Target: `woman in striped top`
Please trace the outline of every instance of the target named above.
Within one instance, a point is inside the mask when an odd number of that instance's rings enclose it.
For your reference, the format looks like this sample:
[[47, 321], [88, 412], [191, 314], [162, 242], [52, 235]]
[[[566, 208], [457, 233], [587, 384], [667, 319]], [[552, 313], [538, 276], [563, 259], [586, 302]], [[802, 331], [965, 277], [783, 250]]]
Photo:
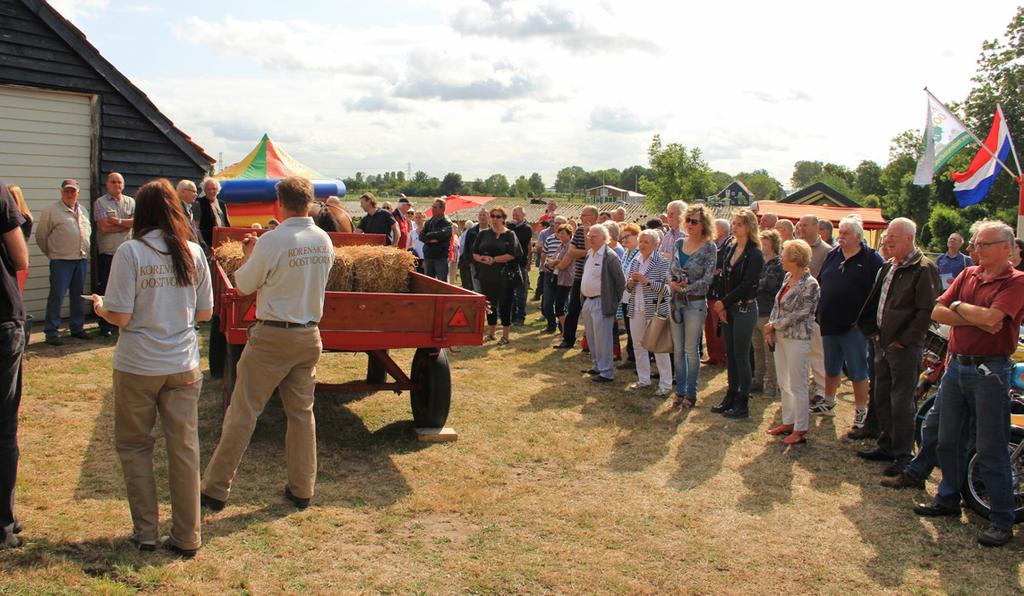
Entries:
[[[633, 222], [620, 227], [620, 243], [625, 251], [620, 260], [624, 277], [628, 279], [630, 265], [639, 253], [638, 242], [638, 237], [641, 231], [641, 227]], [[626, 349], [627, 353], [623, 363], [619, 365], [619, 369], [626, 370], [634, 367], [635, 358], [632, 335], [630, 327], [628, 312], [628, 295], [624, 295], [621, 306], [623, 325], [626, 331], [627, 339]]]
[[[638, 381], [630, 385], [628, 389], [635, 390], [649, 387], [651, 383], [648, 351], [642, 344], [642, 339], [654, 315], [659, 296], [662, 292], [668, 275], [669, 262], [656, 251], [658, 243], [658, 233], [652, 230], [645, 230], [639, 234], [639, 254], [631, 261], [626, 286], [629, 296], [627, 312], [633, 337], [639, 338], [634, 344]], [[667, 396], [671, 391], [671, 361], [668, 353], [656, 353], [655, 358], [659, 375], [659, 387], [654, 395]], [[666, 318], [669, 312], [667, 296], [663, 298], [657, 314]]]

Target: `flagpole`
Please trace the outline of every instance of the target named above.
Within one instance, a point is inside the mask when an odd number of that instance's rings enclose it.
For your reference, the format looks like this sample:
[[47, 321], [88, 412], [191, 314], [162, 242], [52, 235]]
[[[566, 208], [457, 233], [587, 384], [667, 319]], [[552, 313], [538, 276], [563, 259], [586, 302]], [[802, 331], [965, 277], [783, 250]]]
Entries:
[[[1019, 188], [1019, 204], [1017, 226], [1017, 237], [1020, 238], [1024, 237], [1024, 175], [1021, 175], [1021, 168], [1018, 156], [1012, 139], [1012, 135], [1008, 134], [1007, 136], [1018, 172], [1018, 177], [1015, 178]], [[1005, 120], [1005, 116], [1002, 111], [1001, 105], [997, 102], [997, 108], [1002, 116]], [[1007, 126], [1008, 132], [1010, 128]]]
[[966, 131], [972, 138], [978, 144], [1009, 174], [1016, 179], [1020, 174], [1015, 175], [998, 157], [995, 153], [984, 144], [973, 132], [970, 128], [966, 126], [952, 110], [937, 98], [925, 87], [924, 89], [928, 95], [949, 112]]

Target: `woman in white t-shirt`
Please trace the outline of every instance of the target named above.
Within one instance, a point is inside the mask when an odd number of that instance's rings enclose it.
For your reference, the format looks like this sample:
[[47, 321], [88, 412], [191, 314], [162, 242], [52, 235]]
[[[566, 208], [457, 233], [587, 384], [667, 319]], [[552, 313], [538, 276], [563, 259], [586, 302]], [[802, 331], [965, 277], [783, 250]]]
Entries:
[[193, 557], [200, 546], [200, 482], [197, 404], [202, 382], [195, 323], [211, 319], [213, 302], [210, 272], [200, 245], [186, 240], [191, 234], [172, 185], [165, 179], [148, 182], [137, 192], [133, 239], [121, 245], [114, 256], [105, 297], [92, 295], [96, 313], [120, 329], [113, 364], [113, 383], [115, 407], [115, 443], [124, 472], [134, 529], [132, 540], [140, 550], [154, 550], [160, 542], [158, 519], [158, 502], [152, 457], [154, 441], [153, 428], [159, 413], [166, 441], [173, 527], [163, 547], [183, 557]]

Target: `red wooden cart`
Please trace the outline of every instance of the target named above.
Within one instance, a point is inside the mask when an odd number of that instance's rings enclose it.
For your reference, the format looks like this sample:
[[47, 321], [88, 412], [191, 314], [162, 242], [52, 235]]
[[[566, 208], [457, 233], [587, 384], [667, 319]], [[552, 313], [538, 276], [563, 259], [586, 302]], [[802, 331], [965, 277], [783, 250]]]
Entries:
[[[481, 345], [487, 304], [483, 296], [412, 271], [409, 293], [326, 292], [323, 316], [319, 325], [324, 351], [365, 352], [369, 355], [366, 379], [338, 384], [317, 383], [317, 395], [335, 392], [409, 391], [413, 417], [418, 428], [442, 428], [447, 420], [451, 395], [451, 377], [445, 348], [464, 345]], [[215, 299], [209, 351], [211, 375], [223, 378], [223, 400], [226, 409], [234, 385], [236, 365], [246, 342], [248, 327], [255, 323], [255, 294], [243, 295], [235, 288], [220, 264], [212, 260], [212, 274]], [[383, 235], [329, 233], [335, 246], [384, 243]], [[215, 248], [228, 239], [239, 240], [247, 234], [262, 232], [246, 228], [215, 228], [212, 234]], [[390, 357], [388, 349], [416, 349], [409, 375]]]

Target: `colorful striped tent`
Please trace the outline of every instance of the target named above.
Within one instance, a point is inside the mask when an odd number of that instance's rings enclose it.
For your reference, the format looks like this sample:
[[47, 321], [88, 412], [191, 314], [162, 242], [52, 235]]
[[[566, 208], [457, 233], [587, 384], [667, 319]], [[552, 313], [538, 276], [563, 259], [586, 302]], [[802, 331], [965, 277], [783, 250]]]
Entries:
[[215, 176], [219, 179], [268, 179], [281, 178], [293, 175], [301, 175], [313, 180], [324, 179], [323, 175], [297, 161], [286, 152], [274, 143], [268, 134], [264, 134], [257, 146], [242, 160], [226, 168]]
[[[223, 181], [232, 180], [274, 180], [293, 175], [301, 175], [316, 181], [325, 177], [294, 159], [271, 139], [268, 134], [264, 134], [257, 146], [240, 161], [224, 169], [214, 177]], [[233, 200], [223, 197], [228, 205], [229, 216], [233, 226], [248, 226], [255, 223], [265, 226], [269, 220], [276, 217], [276, 213], [273, 201], [267, 202], [264, 198]]]

